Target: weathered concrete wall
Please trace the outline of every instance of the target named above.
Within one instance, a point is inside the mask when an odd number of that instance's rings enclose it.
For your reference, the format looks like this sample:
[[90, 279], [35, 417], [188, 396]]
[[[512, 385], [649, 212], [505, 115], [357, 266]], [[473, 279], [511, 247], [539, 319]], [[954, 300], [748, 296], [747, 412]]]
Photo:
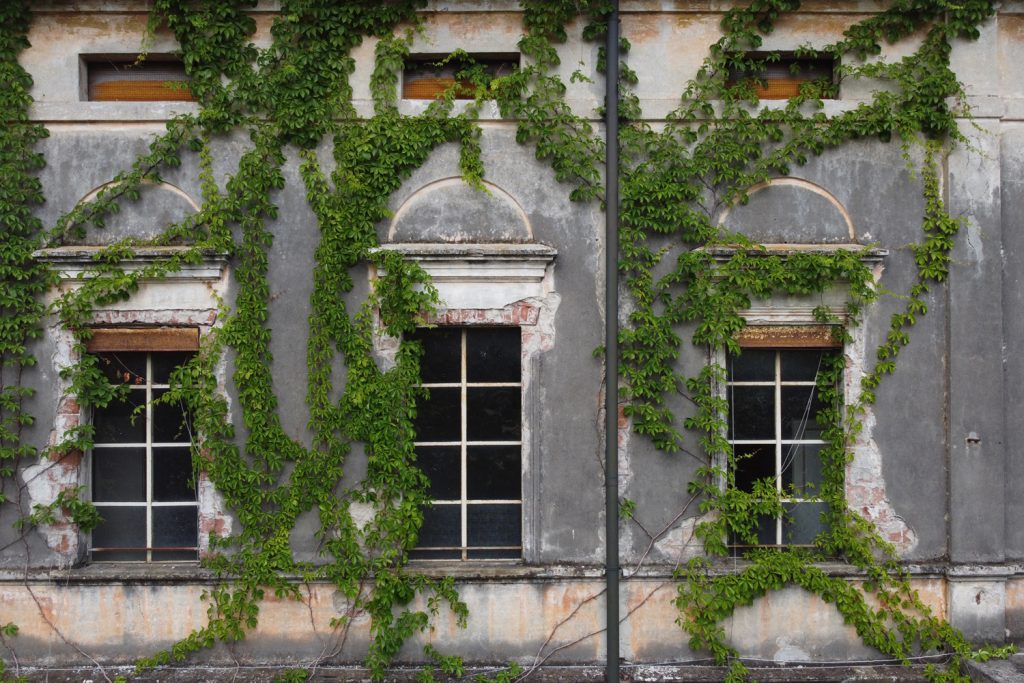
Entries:
[[[130, 664], [141, 654], [168, 647], [207, 622], [201, 592], [213, 584], [190, 571], [132, 572], [133, 576], [95, 567], [71, 572], [59, 582], [38, 577], [4, 586], [0, 593], [5, 618], [19, 624], [18, 651], [21, 662], [41, 666], [84, 666], [91, 663], [75, 646], [105, 664]], [[500, 572], [490, 568], [476, 572], [462, 571], [459, 585], [470, 614], [466, 629], [459, 628], [453, 616], [442, 613], [429, 630], [406, 644], [398, 663], [419, 661], [423, 644], [430, 642], [443, 651], [463, 654], [469, 664], [502, 664], [512, 660], [526, 666], [542, 658], [554, 665], [599, 661], [603, 651], [604, 607], [598, 598], [605, 588], [599, 572], [582, 570], [555, 571], [539, 569]], [[369, 642], [369, 618], [355, 614], [349, 633], [331, 626], [330, 621], [349, 605], [332, 584], [314, 583], [303, 587], [301, 600], [269, 596], [261, 603], [259, 625], [242, 642], [198, 652], [194, 661], [212, 665], [300, 665], [327, 653], [324, 665], [360, 662]], [[723, 625], [730, 639], [747, 657], [777, 663], [874, 660], [878, 654], [860, 644], [853, 630], [831, 606], [797, 588], [785, 588], [738, 609]], [[622, 655], [631, 662], [680, 662], [704, 660], [705, 655], [687, 648], [687, 635], [676, 625], [675, 586], [669, 576], [632, 579], [622, 585]], [[922, 579], [913, 585], [938, 616], [948, 613], [942, 580]], [[74, 643], [66, 643], [52, 626], [57, 625]], [[423, 602], [411, 606], [425, 610]], [[573, 610], [574, 618], [562, 623]]]
[[[944, 190], [953, 213], [965, 216], [948, 288], [936, 287], [894, 374], [869, 412], [846, 477], [850, 506], [875, 521], [911, 566], [926, 601], [973, 637], [1024, 639], [1024, 531], [1024, 469], [1017, 444], [1024, 442], [1024, 356], [1014, 351], [1024, 345], [1024, 222], [1016, 208], [1024, 199], [1024, 88], [1016, 72], [1024, 47], [1024, 3], [1006, 2], [977, 43], [958, 45], [955, 59], [977, 117], [964, 125], [974, 144], [944, 160]], [[381, 242], [541, 244], [558, 251], [535, 296], [482, 307], [450, 306], [441, 321], [513, 320], [530, 328], [524, 394], [524, 563], [452, 568], [472, 616], [465, 632], [444, 615], [427, 637], [475, 662], [533, 661], [553, 631], [549, 649], [600, 630], [604, 619], [600, 562], [604, 555], [602, 366], [590, 353], [603, 342], [603, 215], [596, 204], [573, 204], [547, 164], [515, 141], [515, 126], [484, 106], [481, 143], [490, 195], [469, 192], [458, 180], [458, 150], [440, 146], [390, 200], [395, 218], [378, 226]], [[102, 662], [126, 662], [164, 646], [205, 622], [202, 575], [196, 569], [75, 568], [25, 576], [13, 568], [69, 566], [81, 560], [85, 540], [64, 526], [45, 529], [0, 552], [0, 622], [18, 622], [20, 660], [45, 665], [80, 663], [52, 626]], [[195, 111], [193, 104], [82, 102], [79, 54], [136, 52], [146, 16], [134, 2], [40, 2], [23, 63], [35, 79], [33, 116], [51, 130], [39, 147], [49, 162], [40, 174], [48, 201], [37, 213], [47, 226], [131, 164], [172, 111]], [[749, 205], [720, 211], [715, 219], [760, 241], [785, 243], [872, 244], [889, 252], [878, 268], [880, 289], [901, 294], [914, 279], [912, 243], [920, 239], [920, 179], [911, 175], [897, 145], [868, 139], [844, 146], [751, 193]], [[623, 585], [623, 657], [644, 662], [696, 660], [676, 622], [671, 567], [701, 550], [692, 537], [696, 513], [685, 487], [699, 463], [687, 456], [658, 453], [620, 417], [620, 493], [637, 502], [636, 521], [623, 523], [621, 550], [624, 567], [643, 561], [646, 571]], [[292, 155], [286, 167], [270, 264], [273, 372], [285, 430], [293, 439], [309, 442], [305, 404], [310, 268], [318, 235]], [[623, 34], [629, 38], [643, 112], [655, 123], [670, 110], [717, 34], [721, 13], [731, 2], [634, 2], [623, 2]], [[872, 659], [832, 607], [795, 589], [784, 589], [738, 611], [726, 626], [730, 639], [745, 656], [777, 661]], [[308, 661], [331, 643], [327, 621], [342, 608], [330, 586], [312, 585], [309, 604], [268, 600], [256, 633], [233, 650], [238, 659], [254, 664]], [[515, 52], [521, 29], [515, 2], [434, 2], [414, 50]], [[198, 208], [197, 159], [186, 154], [182, 165], [84, 242], [98, 245], [128, 235], [147, 237]], [[32, 409], [41, 419], [28, 433], [40, 448], [81, 414], [62, 394], [59, 366], [67, 361], [67, 339], [51, 319], [37, 348]], [[877, 3], [816, 1], [780, 24], [765, 48], [828, 43], [851, 21], [877, 10]], [[216, 324], [216, 306], [174, 287], [101, 314], [116, 321], [158, 321], [179, 313], [207, 326]], [[903, 301], [886, 295], [866, 312], [849, 349], [851, 393]], [[79, 460], [70, 460], [40, 476], [30, 468], [25, 510], [68, 484], [86, 481]], [[353, 83], [358, 111], [369, 114], [373, 40], [357, 48]], [[590, 70], [597, 48], [578, 39], [580, 24], [560, 50], [565, 80], [581, 62]], [[556, 654], [552, 662], [599, 662], [605, 646], [597, 633]], [[215, 141], [215, 174], [223, 182], [248, 144], [242, 137]], [[577, 111], [590, 114], [603, 98], [601, 84], [573, 83], [567, 95]], [[843, 84], [840, 100], [826, 104], [828, 112], [851, 107], [870, 96], [870, 85]], [[337, 662], [356, 661], [366, 647], [366, 623], [360, 622]], [[210, 528], [231, 526], [213, 491], [203, 492]], [[291, 539], [298, 556], [314, 558], [312, 531], [301, 524]], [[685, 346], [680, 363], [696, 369], [710, 357], [707, 349]], [[265, 45], [274, 6], [259, 5], [257, 42]], [[364, 300], [373, 274], [359, 271], [350, 302]], [[233, 293], [228, 263], [213, 289], [230, 303]], [[228, 652], [218, 648], [200, 656], [210, 663], [230, 664]], [[0, 514], [0, 547], [12, 537], [8, 511]], [[158, 33], [152, 52], [174, 51], [170, 35]], [[402, 113], [422, 111], [423, 102], [404, 101]], [[350, 477], [362, 468], [358, 449], [351, 456]], [[675, 406], [683, 416], [691, 408], [681, 397]], [[418, 651], [411, 643], [404, 656], [416, 660]]]

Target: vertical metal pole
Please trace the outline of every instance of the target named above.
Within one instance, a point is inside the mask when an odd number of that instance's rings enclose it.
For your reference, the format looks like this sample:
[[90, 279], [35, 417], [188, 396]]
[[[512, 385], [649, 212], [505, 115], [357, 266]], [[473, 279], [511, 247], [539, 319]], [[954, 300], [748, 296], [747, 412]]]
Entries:
[[619, 202], [618, 89], [619, 67], [619, 0], [613, 0], [613, 8], [608, 20], [606, 40], [606, 185], [605, 198], [606, 202], [605, 343], [606, 376], [605, 399], [606, 432], [605, 437], [606, 529], [606, 683], [619, 683], [619, 573], [618, 480], [618, 347], [617, 343], [618, 311], [618, 218]]

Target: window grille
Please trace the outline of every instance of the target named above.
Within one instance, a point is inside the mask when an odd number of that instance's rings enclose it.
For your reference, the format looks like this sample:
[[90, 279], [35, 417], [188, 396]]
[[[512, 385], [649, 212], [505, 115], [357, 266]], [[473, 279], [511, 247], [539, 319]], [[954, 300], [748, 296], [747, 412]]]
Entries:
[[422, 343], [421, 377], [430, 397], [418, 402], [415, 445], [418, 463], [431, 481], [429, 492], [434, 499], [432, 508], [425, 510], [418, 545], [410, 557], [424, 559], [516, 559], [522, 556], [522, 480], [521, 335], [519, 327], [445, 327], [418, 330], [413, 337]]
[[94, 101], [195, 101], [188, 85], [189, 81], [182, 63], [172, 58], [150, 55], [141, 61], [135, 56], [103, 57], [88, 57], [85, 62], [87, 81], [87, 100]]
[[752, 492], [756, 481], [765, 480], [778, 492], [783, 502], [784, 514], [777, 517], [764, 516], [760, 521], [757, 532], [758, 543], [762, 545], [810, 545], [825, 528], [820, 518], [828, 506], [817, 497], [824, 476], [820, 453], [825, 445], [816, 416], [825, 407], [818, 394], [817, 383], [819, 374], [838, 351], [832, 348], [762, 348], [745, 348], [737, 355], [730, 354], [727, 360], [728, 439], [733, 448], [735, 485], [740, 490]]
[[[99, 368], [112, 384], [121, 386], [124, 393], [105, 406], [93, 409], [94, 446], [90, 455], [90, 486], [93, 502], [103, 520], [91, 533], [90, 556], [93, 561], [151, 561], [196, 560], [198, 556], [198, 506], [191, 450], [192, 434], [184, 406], [159, 400], [168, 390], [170, 373], [190, 358], [198, 347], [198, 330], [185, 328], [97, 330], [86, 348], [97, 357]], [[131, 344], [135, 350], [122, 350]]]

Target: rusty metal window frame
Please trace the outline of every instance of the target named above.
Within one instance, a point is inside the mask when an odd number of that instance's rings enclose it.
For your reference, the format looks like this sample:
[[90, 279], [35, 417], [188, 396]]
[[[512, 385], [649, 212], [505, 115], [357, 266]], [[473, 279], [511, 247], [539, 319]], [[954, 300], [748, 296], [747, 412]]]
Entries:
[[191, 102], [196, 100], [189, 87], [189, 80], [180, 56], [170, 54], [82, 54], [80, 71], [81, 77], [80, 96], [85, 101], [108, 102]]
[[[809, 412], [816, 393], [817, 377], [820, 372], [820, 361], [813, 380], [784, 380], [782, 370], [783, 357], [785, 353], [803, 351], [842, 352], [842, 345], [834, 338], [832, 325], [752, 325], [742, 330], [737, 339], [742, 349], [765, 351], [773, 354], [772, 379], [758, 380], [733, 380], [733, 354], [724, 354], [727, 371], [724, 392], [729, 408], [726, 438], [732, 447], [766, 445], [772, 449], [775, 486], [785, 506], [822, 505], [820, 498], [804, 494], [800, 496], [785, 495], [783, 481], [785, 472], [792, 466], [796, 448], [803, 446], [824, 446], [827, 442], [821, 439], [783, 438], [783, 389], [789, 387], [811, 387], [800, 430], [800, 436], [806, 433], [807, 425], [816, 418]], [[736, 388], [772, 388], [772, 418], [773, 438], [735, 439], [734, 409]], [[783, 513], [770, 522], [774, 527], [774, 539], [761, 545], [787, 546], [810, 545], [810, 543], [787, 542], [787, 515]], [[741, 548], [742, 544], [731, 543], [732, 547]]]
[[[194, 327], [153, 327], [149, 328], [95, 328], [86, 346], [87, 352], [106, 358], [116, 358], [117, 353], [145, 353], [145, 375], [129, 385], [129, 392], [140, 394], [146, 408], [137, 418], [145, 421], [144, 441], [97, 441], [88, 455], [86, 469], [91, 496], [95, 498], [95, 449], [145, 449], [144, 475], [145, 501], [92, 501], [102, 516], [104, 509], [127, 508], [144, 508], [145, 546], [95, 546], [92, 533], [88, 539], [89, 557], [93, 562], [185, 562], [198, 560], [199, 510], [198, 492], [192, 482], [194, 493], [192, 500], [155, 501], [154, 490], [154, 450], [192, 448], [192, 434], [186, 434], [190, 439], [181, 441], [155, 441], [154, 436], [155, 413], [153, 403], [155, 393], [170, 388], [168, 382], [154, 382], [154, 355], [178, 352], [196, 353], [199, 347], [199, 329]], [[154, 510], [161, 508], [193, 508], [196, 521], [196, 533], [191, 545], [159, 547], [154, 545]], [[131, 369], [125, 365], [126, 384], [130, 381]], [[125, 554], [136, 556], [127, 559]]]
[[[496, 328], [492, 326], [445, 326], [432, 329], [459, 330], [459, 382], [425, 382], [420, 385], [426, 389], [446, 388], [459, 390], [459, 436], [458, 440], [429, 441], [415, 440], [414, 447], [458, 447], [460, 464], [459, 498], [434, 499], [434, 507], [458, 506], [459, 512], [459, 546], [418, 546], [410, 555], [412, 559], [433, 561], [442, 560], [521, 560], [523, 551], [522, 536], [523, 493], [520, 479], [518, 498], [472, 498], [469, 494], [469, 448], [484, 446], [495, 447], [510, 446], [519, 447], [520, 477], [522, 468], [523, 426], [522, 366], [518, 381], [484, 382], [468, 380], [468, 337], [476, 331]], [[516, 440], [494, 439], [470, 439], [468, 435], [469, 421], [468, 410], [469, 390], [475, 388], [518, 388], [520, 392], [519, 414], [520, 438]], [[518, 506], [520, 528], [518, 545], [471, 545], [469, 538], [469, 508], [478, 505]], [[521, 357], [523, 346], [521, 336], [517, 347]], [[521, 332], [521, 328], [506, 326], [498, 329], [513, 329]]]

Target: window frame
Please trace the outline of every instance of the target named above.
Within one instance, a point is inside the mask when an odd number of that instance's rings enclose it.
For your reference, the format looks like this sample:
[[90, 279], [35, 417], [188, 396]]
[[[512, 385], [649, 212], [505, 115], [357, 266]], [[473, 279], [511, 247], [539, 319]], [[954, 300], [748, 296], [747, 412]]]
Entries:
[[[523, 476], [525, 457], [525, 414], [524, 347], [521, 327], [505, 325], [446, 325], [432, 328], [421, 327], [417, 330], [459, 330], [459, 377], [457, 382], [424, 382], [419, 385], [428, 390], [438, 388], [459, 389], [459, 440], [414, 440], [414, 447], [459, 447], [459, 498], [434, 499], [433, 506], [459, 506], [459, 546], [416, 546], [410, 554], [411, 558], [420, 561], [491, 561], [514, 562], [522, 561], [525, 549], [524, 534], [525, 529], [524, 518], [525, 501]], [[519, 388], [519, 438], [514, 440], [504, 439], [469, 439], [469, 390], [475, 388]], [[470, 380], [468, 376], [469, 338], [475, 330], [502, 329], [518, 331], [519, 380], [491, 382]], [[518, 447], [519, 498], [472, 498], [469, 494], [469, 448], [486, 447]], [[487, 505], [518, 506], [519, 529], [518, 544], [513, 546], [495, 546], [471, 545], [469, 537], [469, 508], [474, 505]], [[457, 552], [459, 557], [426, 556], [431, 552], [439, 554]], [[499, 556], [514, 551], [515, 556]], [[487, 556], [488, 551], [495, 552], [496, 556]]]
[[[228, 295], [227, 253], [205, 251], [199, 261], [182, 263], [180, 269], [168, 273], [161, 279], [143, 279], [139, 290], [126, 300], [93, 310], [89, 324], [93, 332], [94, 349], [99, 337], [108, 336], [105, 343], [114, 344], [113, 337], [119, 337], [122, 345], [108, 350], [126, 350], [129, 346], [137, 348], [145, 336], [153, 338], [158, 332], [166, 338], [188, 334], [193, 349], [222, 322], [218, 302]], [[70, 382], [60, 371], [76, 363], [84, 349], [70, 330], [56, 321], [45, 332], [55, 348], [52, 360], [57, 379], [57, 398], [49, 439], [52, 444], [60, 443], [90, 418], [78, 403]], [[33, 253], [33, 257], [47, 264], [58, 278], [58, 284], [47, 293], [45, 303], [50, 304], [67, 292], [80, 288], [91, 274], [97, 258], [107, 247], [99, 245], [48, 247]], [[200, 559], [209, 551], [211, 537], [229, 535], [235, 523], [220, 494], [202, 469], [196, 475], [198, 506], [198, 546]], [[45, 476], [49, 486], [29, 490], [29, 503], [42, 505], [52, 504], [58, 492], [70, 487], [89, 486], [91, 465], [86, 454], [75, 450], [62, 455], [62, 467], [42, 467], [39, 476]], [[71, 521], [59, 520], [45, 537], [47, 546], [61, 563], [71, 566], [88, 560], [90, 539]], [[135, 247], [133, 256], [121, 262], [127, 272], [136, 272], [160, 260], [190, 250], [188, 246]], [[227, 371], [220, 365], [217, 370], [218, 392], [226, 396]], [[149, 563], [129, 561], [125, 566], [152, 567]]]
[[[118, 103], [195, 102], [196, 98], [191, 90], [189, 77], [179, 56], [167, 53], [153, 53], [142, 55], [135, 53], [84, 53], [79, 55], [79, 100], [85, 102]], [[149, 93], [136, 93], [131, 97], [111, 97], [95, 96], [95, 79], [110, 83], [144, 82], [148, 84]], [[124, 69], [135, 69], [134, 75], [143, 76], [152, 71], [154, 78], [103, 78]], [[172, 69], [179, 78], [158, 78], [154, 76], [162, 69]], [[168, 86], [171, 82], [180, 86]]]
[[[731, 360], [736, 356], [723, 350], [718, 359], [726, 370], [722, 391], [728, 407], [725, 437], [733, 451], [734, 458], [729, 466], [733, 468], [729, 481], [734, 484], [738, 465], [735, 456], [736, 446], [771, 445], [773, 461], [774, 478], [776, 491], [787, 510], [774, 519], [774, 542], [753, 544], [729, 543], [733, 548], [752, 547], [810, 547], [814, 543], [787, 542], [785, 537], [788, 524], [786, 518], [791, 508], [801, 505], [819, 506], [826, 503], [819, 496], [787, 495], [783, 483], [786, 470], [784, 449], [809, 445], [824, 448], [829, 443], [822, 439], [784, 438], [782, 414], [783, 402], [782, 392], [784, 387], [812, 387], [808, 400], [813, 403], [821, 370], [820, 363], [813, 380], [783, 380], [782, 375], [783, 353], [795, 351], [819, 351], [823, 355], [828, 352], [843, 354], [843, 345], [833, 339], [831, 325], [803, 325], [759, 326], [746, 327], [737, 338], [742, 351], [767, 351], [773, 354], [771, 380], [733, 380]], [[733, 398], [736, 387], [772, 387], [772, 438], [735, 439]], [[843, 377], [836, 389], [842, 394], [848, 372], [844, 369]], [[816, 420], [815, 414], [806, 416], [804, 420]], [[821, 470], [823, 478], [826, 470], [822, 464]]]
[[[838, 58], [828, 53], [818, 52], [813, 55], [800, 53], [793, 51], [779, 50], [781, 51], [751, 51], [733, 54], [733, 59], [760, 62], [763, 67], [758, 71], [736, 67], [729, 70], [726, 80], [727, 87], [734, 87], [748, 81], [760, 100], [785, 100], [798, 95], [803, 84], [827, 79], [832, 90], [822, 99], [831, 100], [840, 100], [838, 73], [840, 65]], [[773, 86], [781, 90], [780, 92], [773, 91]]]
[[[103, 327], [94, 329], [86, 344], [86, 352], [97, 357], [119, 353], [145, 353], [145, 375], [143, 384], [129, 387], [129, 392], [144, 392], [145, 400], [144, 421], [144, 442], [130, 441], [94, 442], [85, 459], [84, 472], [89, 498], [102, 515], [103, 508], [145, 508], [145, 545], [141, 547], [121, 547], [99, 548], [99, 557], [93, 538], [94, 532], [90, 532], [86, 540], [87, 554], [90, 562], [131, 562], [135, 563], [176, 562], [195, 562], [199, 560], [200, 542], [200, 507], [198, 479], [193, 471], [193, 499], [189, 501], [155, 501], [153, 489], [154, 477], [154, 448], [192, 448], [194, 436], [187, 441], [160, 442], [154, 441], [154, 392], [169, 389], [169, 382], [154, 382], [153, 353], [197, 353], [199, 349], [199, 327], [158, 327]], [[140, 449], [145, 449], [144, 485], [145, 501], [95, 501], [95, 449]], [[196, 531], [193, 546], [155, 547], [153, 543], [154, 507], [195, 507]], [[140, 559], [102, 558], [104, 552], [117, 553], [145, 553], [145, 557]], [[196, 557], [153, 558], [154, 553], [180, 551], [179, 555], [192, 551]], [[95, 407], [89, 421], [95, 422]]]
[[[521, 331], [521, 390], [522, 548], [520, 564], [541, 561], [544, 550], [540, 500], [544, 453], [540, 440], [543, 423], [548, 419], [540, 405], [539, 387], [542, 381], [543, 355], [555, 345], [555, 317], [560, 301], [554, 286], [554, 267], [558, 252], [554, 247], [528, 240], [524, 242], [389, 242], [378, 247], [382, 251], [395, 251], [427, 272], [440, 300], [437, 310], [423, 313], [423, 326], [515, 326]], [[400, 341], [386, 334], [378, 313], [375, 323], [374, 356], [384, 368], [394, 364]], [[381, 266], [371, 265], [368, 272], [371, 287], [387, 273]], [[513, 564], [514, 560], [500, 560], [503, 565]]]
[[[850, 293], [848, 285], [841, 281], [819, 293], [811, 295], [790, 295], [779, 293], [762, 298], [753, 297], [748, 308], [738, 311], [748, 325], [739, 333], [738, 341], [748, 345], [753, 344], [756, 331], [788, 329], [793, 332], [829, 327], [821, 324], [818, 310], [827, 309], [834, 324], [845, 326], [848, 337], [842, 349], [845, 365], [841, 386], [844, 397], [857, 396], [868, 362], [866, 323], [851, 324], [847, 310]], [[843, 488], [847, 507], [879, 526], [888, 540], [902, 550], [912, 549], [917, 544], [917, 536], [893, 507], [887, 496], [881, 454], [872, 437], [873, 421], [869, 415], [861, 429], [848, 446], [850, 458], [845, 467]], [[838, 250], [859, 252], [861, 262], [872, 268], [874, 283], [881, 280], [889, 250], [855, 243], [828, 244], [813, 243], [768, 243], [760, 245], [756, 251], [746, 250], [752, 257], [761, 254], [786, 256], [799, 253], [830, 254]], [[723, 246], [698, 248], [709, 254], [715, 263], [724, 263], [743, 247]], [[724, 368], [726, 360], [724, 348], [708, 348], [709, 362]], [[724, 473], [728, 463], [723, 455], [717, 455], [711, 463]], [[716, 483], [723, 491], [727, 482], [723, 475]], [[724, 399], [724, 386], [715, 385], [715, 391]]]

